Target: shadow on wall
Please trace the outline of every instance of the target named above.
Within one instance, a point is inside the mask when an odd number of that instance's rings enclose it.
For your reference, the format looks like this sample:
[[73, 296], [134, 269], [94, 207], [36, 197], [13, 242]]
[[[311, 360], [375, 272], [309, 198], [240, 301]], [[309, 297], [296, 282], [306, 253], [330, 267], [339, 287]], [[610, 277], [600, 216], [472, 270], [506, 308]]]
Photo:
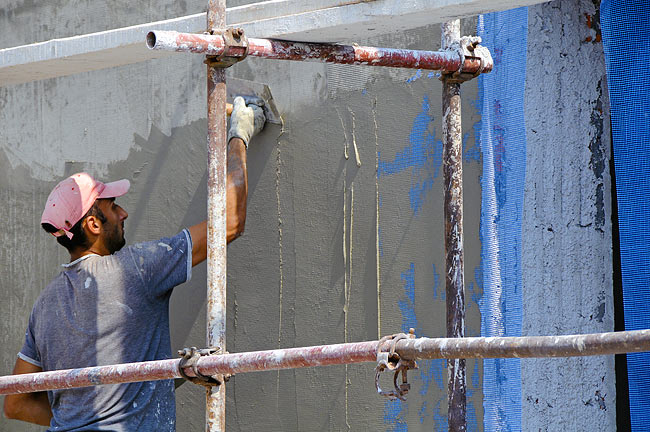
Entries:
[[[206, 296], [207, 264], [203, 263], [193, 268], [191, 281], [175, 289], [177, 295], [173, 295], [170, 304], [170, 322], [172, 346], [173, 350], [179, 349], [189, 344], [190, 335], [198, 318], [205, 319], [201, 314], [204, 308]], [[263, 132], [252, 140], [248, 154], [247, 164], [248, 168], [248, 192], [249, 200], [253, 197], [261, 177], [262, 167], [273, 159], [275, 144], [280, 133], [280, 127], [275, 125], [267, 124]], [[179, 231], [199, 222], [207, 217], [207, 167], [203, 173], [193, 195], [178, 229]], [[191, 344], [204, 344], [204, 340], [198, 341], [193, 340]]]

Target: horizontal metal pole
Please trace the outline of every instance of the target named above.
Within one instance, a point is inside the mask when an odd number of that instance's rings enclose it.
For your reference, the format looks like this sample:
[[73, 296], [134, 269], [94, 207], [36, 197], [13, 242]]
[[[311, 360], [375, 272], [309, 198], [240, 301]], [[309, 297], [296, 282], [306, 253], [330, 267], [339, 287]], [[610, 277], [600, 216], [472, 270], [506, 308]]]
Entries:
[[[396, 346], [396, 352], [408, 359], [476, 358], [530, 358], [588, 356], [650, 351], [650, 330], [631, 331], [559, 336], [441, 338], [423, 338], [400, 340]], [[201, 358], [197, 363], [199, 372], [204, 375], [233, 374], [260, 371], [370, 362], [375, 362], [378, 341], [363, 342], [282, 349], [220, 355]], [[26, 374], [0, 376], [0, 394], [24, 393], [107, 384], [179, 378], [178, 365], [180, 359], [163, 360]], [[188, 376], [193, 376], [192, 370], [186, 370]]]
[[[543, 3], [547, 0], [301, 0], [268, 0], [227, 8], [227, 26], [232, 27], [242, 27], [249, 34], [281, 39], [333, 43], [343, 40], [360, 40], [447, 21], [451, 19], [475, 16], [486, 13]], [[168, 57], [170, 52], [148, 50], [142, 41], [150, 30], [173, 30], [187, 32], [197, 32], [205, 30], [206, 12], [186, 16], [93, 33], [61, 38], [20, 46], [0, 49], [0, 87], [15, 84], [85, 72], [94, 71]], [[11, 27], [7, 27], [6, 32], [12, 31]]]
[[[460, 69], [461, 63], [461, 56], [456, 51], [426, 51], [332, 44], [295, 42], [266, 39], [248, 38], [249, 56], [281, 60], [312, 61], [331, 63], [436, 70], [443, 72], [454, 72]], [[146, 41], [149, 48], [155, 50], [200, 53], [208, 55], [219, 55], [223, 53], [225, 44], [222, 35], [182, 33], [171, 31], [152, 31], [147, 34]], [[481, 60], [476, 58], [466, 58], [462, 71], [468, 73], [475, 73], [481, 70]], [[491, 58], [487, 61], [481, 72], [488, 72], [492, 70]]]

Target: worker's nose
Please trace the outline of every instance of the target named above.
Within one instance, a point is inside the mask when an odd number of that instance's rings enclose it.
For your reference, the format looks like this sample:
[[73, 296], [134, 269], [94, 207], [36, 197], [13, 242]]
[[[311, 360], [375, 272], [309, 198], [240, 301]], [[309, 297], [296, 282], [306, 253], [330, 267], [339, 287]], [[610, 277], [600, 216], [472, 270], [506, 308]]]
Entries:
[[128, 217], [128, 212], [122, 208], [120, 207], [121, 212], [120, 217], [120, 218], [122, 221], [127, 219]]

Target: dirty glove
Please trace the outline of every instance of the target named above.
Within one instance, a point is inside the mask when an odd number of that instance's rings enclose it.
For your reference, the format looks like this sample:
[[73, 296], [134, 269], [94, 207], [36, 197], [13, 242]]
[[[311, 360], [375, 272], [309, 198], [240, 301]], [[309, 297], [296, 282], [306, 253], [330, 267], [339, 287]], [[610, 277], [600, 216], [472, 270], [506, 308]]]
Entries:
[[233, 138], [237, 137], [243, 140], [247, 148], [250, 139], [262, 130], [266, 121], [263, 109], [259, 106], [252, 103], [247, 106], [243, 97], [239, 96], [234, 99], [233, 110], [231, 116], [231, 123], [228, 135], [228, 142]]

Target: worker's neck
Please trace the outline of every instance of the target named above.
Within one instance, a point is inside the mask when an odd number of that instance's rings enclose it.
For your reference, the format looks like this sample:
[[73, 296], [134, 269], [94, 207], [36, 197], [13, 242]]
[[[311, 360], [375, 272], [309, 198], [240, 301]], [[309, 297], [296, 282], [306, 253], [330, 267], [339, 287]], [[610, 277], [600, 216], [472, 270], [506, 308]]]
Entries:
[[110, 255], [110, 252], [104, 247], [103, 243], [97, 242], [87, 249], [77, 249], [70, 253], [70, 263], [84, 256], [93, 254], [103, 256]]

